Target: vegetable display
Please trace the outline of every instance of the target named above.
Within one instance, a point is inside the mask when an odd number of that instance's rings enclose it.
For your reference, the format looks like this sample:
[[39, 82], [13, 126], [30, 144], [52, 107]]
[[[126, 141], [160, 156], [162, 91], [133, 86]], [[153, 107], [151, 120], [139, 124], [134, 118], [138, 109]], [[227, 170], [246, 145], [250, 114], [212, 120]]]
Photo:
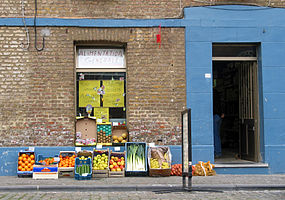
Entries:
[[145, 149], [143, 145], [141, 144], [130, 144], [127, 148], [127, 171], [145, 171], [146, 169], [145, 153]]
[[76, 168], [76, 172], [80, 175], [84, 175], [82, 174], [88, 173], [89, 175], [90, 171], [90, 165], [86, 164], [85, 165], [77, 166]]

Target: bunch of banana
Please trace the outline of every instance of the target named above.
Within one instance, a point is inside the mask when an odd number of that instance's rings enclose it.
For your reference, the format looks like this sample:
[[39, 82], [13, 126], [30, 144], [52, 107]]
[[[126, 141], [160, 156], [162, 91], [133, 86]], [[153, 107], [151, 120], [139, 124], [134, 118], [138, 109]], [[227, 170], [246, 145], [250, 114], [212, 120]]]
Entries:
[[160, 168], [159, 163], [157, 159], [151, 158], [150, 161], [150, 167], [153, 168]]
[[166, 162], [162, 162], [162, 166], [161, 166], [163, 169], [170, 168], [168, 163]]

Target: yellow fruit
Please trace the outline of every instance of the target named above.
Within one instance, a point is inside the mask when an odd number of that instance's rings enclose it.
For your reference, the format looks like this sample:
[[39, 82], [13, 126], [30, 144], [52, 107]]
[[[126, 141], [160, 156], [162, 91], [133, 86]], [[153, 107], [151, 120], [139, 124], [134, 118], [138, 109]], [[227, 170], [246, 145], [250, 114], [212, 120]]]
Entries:
[[126, 143], [127, 141], [126, 140], [122, 140], [121, 143]]
[[127, 134], [125, 133], [123, 133], [122, 136], [125, 140], [127, 138]]
[[123, 137], [119, 137], [118, 140], [120, 142], [124, 141], [123, 140]]
[[119, 138], [116, 136], [111, 137], [114, 139], [112, 140], [117, 140]]
[[114, 143], [119, 143], [119, 141], [118, 140], [114, 140]]

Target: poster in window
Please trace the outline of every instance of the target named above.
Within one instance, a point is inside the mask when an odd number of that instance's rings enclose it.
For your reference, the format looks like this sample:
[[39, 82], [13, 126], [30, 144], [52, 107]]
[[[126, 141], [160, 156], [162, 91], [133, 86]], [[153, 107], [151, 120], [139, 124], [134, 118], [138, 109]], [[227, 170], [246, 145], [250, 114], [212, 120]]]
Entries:
[[97, 107], [98, 108], [94, 108], [94, 117], [96, 117], [96, 119], [102, 119], [102, 122], [109, 122], [109, 108]]
[[107, 93], [109, 94], [105, 94], [103, 98], [104, 99], [103, 103], [103, 107], [124, 107], [124, 96], [123, 94], [115, 93]]
[[98, 80], [80, 80], [79, 83], [79, 107], [85, 107], [89, 104], [93, 106], [91, 107], [100, 107], [100, 96], [97, 91], [100, 87], [100, 81]]
[[125, 107], [124, 96], [124, 81], [120, 80], [104, 80], [103, 83], [105, 91], [105, 93], [103, 97], [103, 107]]

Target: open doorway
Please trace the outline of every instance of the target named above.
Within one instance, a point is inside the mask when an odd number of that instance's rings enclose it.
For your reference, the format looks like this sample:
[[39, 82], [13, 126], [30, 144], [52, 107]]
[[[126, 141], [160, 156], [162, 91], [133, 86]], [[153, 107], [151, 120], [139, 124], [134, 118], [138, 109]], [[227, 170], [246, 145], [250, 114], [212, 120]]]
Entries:
[[221, 58], [215, 60], [213, 56], [213, 114], [220, 113], [224, 114], [220, 128], [221, 156], [215, 158], [216, 163], [222, 163], [247, 162], [251, 161], [258, 162], [259, 156], [259, 127], [258, 101], [257, 66], [257, 61], [253, 59], [242, 59], [242, 57], [232, 59], [228, 57], [223, 59]]

